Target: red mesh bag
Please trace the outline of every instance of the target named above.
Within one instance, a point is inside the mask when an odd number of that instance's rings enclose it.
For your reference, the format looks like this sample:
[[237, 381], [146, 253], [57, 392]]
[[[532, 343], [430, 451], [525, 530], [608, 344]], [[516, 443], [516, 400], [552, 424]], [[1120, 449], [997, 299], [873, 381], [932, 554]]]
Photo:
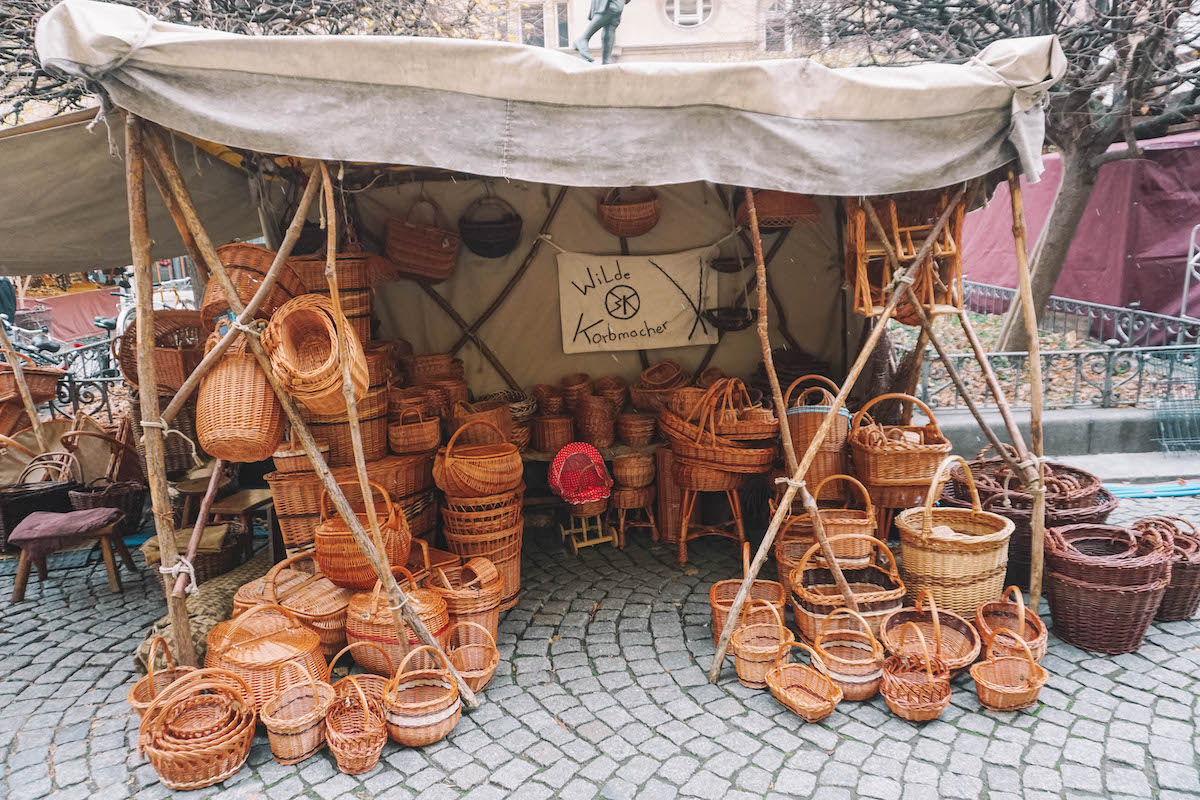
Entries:
[[610, 497], [612, 483], [600, 452], [590, 444], [575, 442], [564, 447], [556, 454], [549, 471], [549, 481], [551, 489], [568, 503], [573, 505], [601, 500]]

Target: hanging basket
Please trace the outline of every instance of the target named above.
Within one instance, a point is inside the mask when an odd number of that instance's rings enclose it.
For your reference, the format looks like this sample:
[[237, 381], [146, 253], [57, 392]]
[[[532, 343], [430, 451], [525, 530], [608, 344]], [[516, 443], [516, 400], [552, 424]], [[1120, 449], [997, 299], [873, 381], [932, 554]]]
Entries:
[[809, 653], [811, 664], [807, 666], [797, 663], [781, 663], [768, 671], [765, 680], [769, 689], [778, 702], [808, 722], [816, 722], [830, 715], [844, 696], [841, 687], [831, 679], [823, 663], [813, 648], [806, 644], [793, 641], [788, 648], [799, 647]]
[[[276, 256], [276, 252], [259, 245], [237, 242], [218, 247], [217, 254], [242, 304], [248, 304], [262, 284]], [[300, 279], [286, 263], [280, 270], [274, 285], [265, 299], [260, 305], [255, 316], [259, 319], [269, 319], [291, 299], [304, 295], [307, 291]], [[218, 317], [230, 311], [230, 305], [219, 282], [215, 280], [209, 280], [206, 286], [200, 312], [203, 323], [209, 330], [214, 326]]]
[[1019, 655], [997, 653], [989, 646], [986, 660], [976, 664], [970, 668], [971, 676], [975, 682], [978, 698], [981, 705], [994, 711], [1014, 711], [1035, 705], [1041, 689], [1049, 679], [1049, 674], [1035, 659], [1026, 641], [1007, 631], [1000, 631], [993, 640], [993, 646], [1002, 641], [1007, 643], [1006, 648], [1017, 647]]
[[342, 336], [338, 337], [335, 316], [341, 313], [334, 309], [329, 299], [319, 294], [309, 294], [288, 302], [274, 315], [262, 335], [262, 344], [270, 356], [273, 373], [282, 386], [314, 414], [333, 415], [346, 413], [346, 404], [342, 390], [344, 376], [342, 359], [350, 359], [352, 381], [356, 402], [362, 402], [370, 384], [365, 354], [358, 336], [349, 325], [342, 325]]
[[[176, 393], [203, 358], [207, 332], [200, 312], [189, 310], [155, 310], [152, 315], [154, 335], [153, 356], [157, 382], [160, 392]], [[134, 318], [119, 339], [114, 340], [117, 362], [126, 383], [135, 388], [139, 385], [137, 366], [138, 357], [136, 344], [137, 324]], [[0, 378], [0, 397], [4, 397], [3, 378]]]
[[[283, 440], [285, 425], [283, 410], [261, 366], [249, 348], [244, 335], [240, 335], [221, 357], [220, 361], [201, 380], [197, 395], [196, 425], [200, 446], [212, 456], [234, 463], [254, 463], [271, 457]], [[220, 334], [215, 330], [207, 342], [206, 351], [210, 351], [220, 339]]]
[[[292, 765], [301, 762], [315, 754], [326, 744], [326, 712], [335, 699], [333, 687], [326, 683], [317, 681], [316, 677], [296, 661], [289, 661], [279, 667], [277, 680], [280, 690], [264, 704], [260, 712], [260, 719], [264, 726], [273, 757], [279, 764]], [[300, 682], [289, 685], [285, 682], [285, 674], [289, 668], [301, 674]]]
[[465, 210], [458, 223], [459, 231], [462, 241], [470, 251], [482, 257], [492, 259], [504, 257], [515, 249], [520, 240], [523, 223], [522, 218], [510, 204], [497, 196], [489, 194], [476, 200]]
[[642, 187], [634, 187], [625, 189], [610, 189], [597, 199], [597, 214], [604, 229], [615, 236], [626, 238], [636, 237], [646, 234], [656, 226], [659, 220], [661, 211], [661, 203], [658, 193], [653, 189]]
[[[822, 622], [818, 633], [813, 643], [813, 649], [826, 667], [829, 676], [842, 690], [846, 699], [856, 701], [869, 699], [877, 693], [882, 679], [882, 666], [884, 659], [884, 650], [872, 632], [870, 626], [862, 616], [847, 608], [843, 607], [834, 610]], [[838, 618], [846, 618], [849, 622], [840, 622]]]
[[386, 245], [386, 256], [396, 267], [400, 276], [437, 282], [450, 277], [456, 267], [460, 235], [450, 230], [439, 206], [432, 200], [422, 195], [412, 205], [403, 219], [390, 219], [387, 224]]
[[745, 306], [722, 306], [705, 309], [702, 314], [706, 320], [719, 330], [725, 332], [739, 332], [747, 329], [757, 322], [758, 314], [756, 310]]
[[951, 694], [949, 671], [944, 662], [931, 655], [920, 628], [911, 622], [902, 627], [898, 647], [906, 651], [905, 639], [909, 631], [915, 633], [920, 644], [919, 655], [893, 655], [884, 660], [881, 693], [892, 712], [903, 719], [916, 722], [929, 721], [938, 718], [949, 703]]
[[916, 642], [910, 641], [906, 650], [901, 648], [900, 635], [904, 626], [910, 623], [915, 624], [926, 636], [926, 641], [932, 640], [934, 644], [934, 655], [944, 661], [954, 675], [967, 668], [977, 660], [981, 649], [980, 635], [967, 620], [951, 612], [939, 611], [928, 589], [922, 589], [918, 594], [915, 607], [901, 609], [885, 617], [881, 624], [880, 639], [890, 655], [916, 655]]
[[736, 674], [740, 683], [748, 688], [759, 689], [766, 687], [766, 675], [773, 667], [790, 659], [790, 648], [795, 639], [784, 624], [781, 613], [772, 603], [764, 600], [748, 600], [746, 604], [751, 619], [755, 608], [762, 608], [773, 620], [765, 623], [745, 622], [737, 626], [730, 639], [729, 648], [734, 658]]

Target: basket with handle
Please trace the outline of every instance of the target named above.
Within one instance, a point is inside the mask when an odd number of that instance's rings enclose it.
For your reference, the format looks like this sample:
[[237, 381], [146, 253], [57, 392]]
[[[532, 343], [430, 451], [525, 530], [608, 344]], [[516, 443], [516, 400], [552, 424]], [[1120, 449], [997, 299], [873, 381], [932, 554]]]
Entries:
[[481, 426], [472, 426], [459, 438], [462, 445], [487, 444], [511, 440], [514, 423], [508, 403], [502, 400], [481, 400], [474, 403], [456, 402], [451, 405], [448, 422], [451, 433], [471, 421], [488, 421], [502, 433], [499, 438], [491, 431]]
[[1047, 529], [1045, 543], [1046, 569], [1076, 580], [1109, 586], [1139, 586], [1170, 576], [1174, 529], [1154, 525], [1133, 529], [1116, 526], [1078, 524]]
[[1154, 618], [1158, 621], [1181, 621], [1191, 619], [1200, 607], [1200, 534], [1194, 524], [1179, 517], [1162, 516], [1145, 518], [1135, 521], [1131, 526], [1136, 530], [1157, 527], [1171, 535], [1173, 551], [1169, 584]]
[[386, 256], [396, 267], [401, 276], [438, 282], [449, 278], [456, 267], [459, 245], [459, 235], [451, 230], [439, 206], [422, 193], [413, 203], [404, 217], [388, 219], [385, 250]]
[[[390, 665], [396, 663], [421, 641], [405, 622], [402, 641], [398, 639], [388, 596], [382, 593], [382, 586], [377, 580], [370, 591], [356, 594], [351, 600], [347, 615], [346, 635], [349, 642], [372, 642], [387, 652], [387, 659], [381, 659], [375, 648], [353, 652], [355, 660], [365, 669], [375, 674], [390, 677]], [[409, 599], [409, 603], [435, 639], [443, 643], [450, 623], [447, 603], [437, 592], [418, 586], [410, 572], [405, 567], [397, 566], [391, 569]]]
[[[353, 676], [357, 685], [372, 701], [381, 703], [384, 686], [395, 671], [394, 663], [387, 650], [376, 642], [365, 640], [350, 643], [330, 660], [324, 672], [325, 682], [331, 684], [337, 697], [344, 697], [355, 690], [355, 686], [348, 679]], [[332, 677], [334, 668], [342, 657], [349, 653], [354, 661], [368, 669], [365, 665], [377, 661], [381, 666], [378, 672], [371, 670], [367, 673], [346, 676], [335, 682]]]
[[371, 770], [378, 762], [387, 738], [383, 710], [379, 702], [367, 696], [358, 682], [357, 676], [348, 676], [351, 690], [338, 697], [326, 712], [326, 739], [340, 771], [346, 774], [360, 774]]
[[919, 655], [891, 655], [884, 662], [881, 692], [889, 708], [898, 716], [906, 720], [919, 722], [937, 719], [949, 703], [951, 694], [949, 671], [944, 662], [930, 654], [923, 634], [918, 626], [912, 623], [908, 623], [903, 626], [899, 639], [899, 649], [907, 650], [904, 640], [910, 631], [915, 634], [920, 644]]
[[[305, 551], [290, 557], [273, 566], [265, 576], [261, 601], [270, 604], [277, 603], [292, 612], [300, 622], [320, 636], [322, 653], [327, 657], [334, 654], [347, 643], [345, 631], [348, 604], [353, 593], [336, 585], [319, 570], [313, 551]], [[299, 580], [293, 580], [292, 575], [300, 571], [292, 568], [303, 561], [312, 561], [314, 572]]]
[[[243, 304], [248, 304], [264, 281], [277, 253], [263, 246], [241, 242], [236, 242], [217, 247], [217, 253], [235, 290]], [[286, 263], [278, 272], [274, 286], [256, 311], [256, 318], [269, 319], [289, 300], [304, 295], [307, 291], [299, 278]], [[205, 325], [211, 329], [219, 316], [230, 311], [230, 304], [219, 282], [210, 280], [206, 286], [201, 306], [201, 316]]]
[[[336, 252], [334, 267], [339, 291], [370, 289], [390, 267], [383, 258], [351, 244], [344, 252]], [[328, 284], [325, 272], [327, 265], [326, 250], [318, 253], [288, 257], [287, 264], [295, 273], [309, 292], [328, 292]]]
[[[325, 744], [326, 712], [335, 699], [333, 687], [317, 680], [316, 676], [297, 661], [289, 661], [279, 666], [277, 682], [280, 690], [263, 705], [259, 717], [265, 728], [272, 754], [277, 762], [284, 765], [296, 764], [317, 753]], [[284, 678], [288, 669], [300, 672], [300, 682], [288, 684]]]
[[[127, 694], [127, 703], [141, 718], [159, 694], [178, 679], [194, 671], [194, 667], [180, 665], [176, 666], [167, 642], [161, 637], [152, 638], [147, 658], [147, 674], [136, 682]], [[165, 668], [156, 671], [154, 667], [156, 652], [161, 647], [165, 661]]]
[[444, 569], [435, 568], [425, 584], [428, 589], [435, 592], [445, 601], [451, 623], [470, 622], [481, 625], [495, 637], [497, 633], [499, 607], [506, 593], [505, 579], [492, 562], [485, 557], [473, 557], [465, 563], [453, 579]]
[[1046, 655], [1048, 634], [1044, 623], [1033, 610], [1026, 607], [1020, 588], [1016, 586], [1009, 586], [999, 600], [981, 603], [976, 610], [974, 620], [982, 645], [1002, 654], [1013, 654], [1017, 651], [1004, 647], [1003, 641], [993, 644], [996, 634], [1002, 631], [1009, 631], [1025, 642], [1037, 662]]
[[[828, 539], [858, 535], [875, 537], [877, 527], [875, 509], [865, 486], [850, 475], [836, 474], [825, 477], [816, 487], [813, 497], [837, 497], [839, 493], [829, 494], [823, 491], [832, 484], [843, 483], [861, 494], [863, 509], [851, 508], [846, 494], [842, 494], [841, 508], [834, 505], [837, 500], [828, 500], [817, 510]], [[870, 561], [876, 549], [870, 542], [862, 539], [841, 538], [833, 552], [839, 563], [849, 566], [864, 565]], [[794, 527], [797, 536], [806, 533], [809, 539], [815, 541], [811, 516], [807, 511], [787, 520], [789, 527]]]
[[[192, 310], [154, 310], [153, 315], [154, 346], [153, 357], [156, 369], [156, 379], [160, 392], [177, 392], [202, 359], [207, 332], [200, 312]], [[123, 334], [111, 344], [124, 380], [134, 388], [138, 387], [136, 338], [137, 334], [136, 320], [132, 320]], [[4, 377], [0, 374], [0, 397], [6, 396]]]
[[1081, 649], [1117, 655], [1139, 650], [1169, 583], [1168, 575], [1143, 585], [1132, 586], [1099, 584], [1075, 579], [1050, 570], [1046, 575], [1046, 594], [1055, 633], [1062, 639]]
[[[369, 463], [383, 458], [388, 452], [388, 410], [387, 387], [370, 388], [366, 394], [356, 405], [364, 460]], [[348, 413], [327, 414], [314, 414], [306, 408], [301, 408], [301, 415], [318, 444], [328, 445], [326, 460], [330, 466], [352, 466], [355, 462], [354, 444]]]
[[[805, 453], [832, 407], [836, 395], [841, 388], [823, 375], [810, 374], [799, 377], [788, 386], [784, 400], [786, 415], [787, 432], [791, 437], [793, 447], [798, 456]], [[827, 432], [804, 478], [811, 485], [816, 485], [830, 475], [847, 473], [847, 441], [850, 423], [850, 415], [844, 407], [838, 411], [837, 418]], [[811, 382], [821, 384], [804, 389], [792, 402], [792, 394], [798, 387]]]
[[806, 644], [794, 641], [789, 644], [789, 648], [799, 647], [809, 653], [811, 665], [781, 662], [768, 671], [765, 678], [766, 684], [777, 701], [808, 722], [816, 722], [830, 715], [844, 696], [841, 687], [831, 679], [823, 663], [813, 648]]
[[338, 335], [336, 320], [341, 313], [339, 309], [334, 309], [330, 300], [319, 294], [307, 294], [289, 301], [274, 314], [261, 336], [262, 344], [270, 356], [273, 373], [282, 386], [314, 414], [327, 415], [346, 414], [346, 404], [342, 389], [344, 377], [342, 359], [350, 359], [351, 379], [356, 400], [362, 402], [369, 388], [369, 375], [365, 354], [359, 337], [349, 325], [342, 325], [342, 333]]
[[[915, 504], [924, 496], [952, 446], [940, 430], [932, 410], [918, 398], [902, 393], [888, 393], [876, 397], [867, 402], [853, 418], [848, 438], [852, 449], [856, 475], [869, 489], [876, 504], [888, 508], [906, 508]], [[885, 426], [874, 422], [864, 425], [869, 409], [877, 403], [889, 399], [911, 402], [922, 410], [930, 421], [927, 425]], [[935, 496], [939, 496], [948, 474], [936, 486]]]
[[[331, 516], [327, 492], [323, 491], [321, 502], [321, 523], [317, 526], [314, 540], [316, 561], [327, 578], [342, 588], [365, 590], [374, 585], [377, 576], [346, 522], [339, 516]], [[385, 508], [382, 513], [376, 507], [376, 517], [389, 565], [399, 565], [407, 562], [412, 539], [411, 531], [405, 517], [396, 510], [386, 489], [381, 484], [371, 481], [372, 494], [381, 497]], [[369, 514], [360, 513], [355, 515], [370, 537]], [[357, 482], [339, 481], [339, 486], [345, 483], [357, 486]]]
[[402, 454], [425, 452], [437, 449], [441, 441], [441, 433], [440, 420], [435, 417], [426, 419], [418, 407], [407, 407], [402, 410], [395, 422], [391, 423], [388, 428], [388, 447], [393, 453]]
[[[812, 646], [826, 668], [829, 676], [842, 689], [845, 699], [854, 701], [871, 699], [878, 691], [882, 677], [882, 667], [885, 652], [864, 617], [849, 608], [841, 607], [833, 611], [824, 619]], [[847, 622], [839, 623], [835, 621], [845, 617]]]
[[794, 637], [784, 624], [780, 610], [769, 601], [753, 599], [746, 602], [747, 613], [742, 619], [753, 619], [755, 609], [761, 608], [773, 619], [769, 622], [744, 622], [736, 627], [730, 639], [730, 651], [734, 657], [736, 674], [740, 683], [749, 688], [760, 689], [766, 687], [766, 673], [779, 663], [788, 660]]
[[[1008, 630], [1002, 630], [996, 634], [988, 649], [986, 660], [977, 663], [970, 668], [971, 676], [975, 682], [978, 699], [981, 705], [995, 711], [1014, 711], [1035, 705], [1041, 689], [1049, 679], [1049, 674], [1034, 657], [1026, 641]], [[995, 652], [994, 647], [1003, 642], [1007, 642], [1004, 652]], [[1014, 646], [1019, 654], [1011, 654]]]
[[478, 497], [511, 491], [521, 484], [523, 475], [523, 462], [516, 447], [508, 442], [465, 446], [459, 444], [459, 438], [463, 432], [474, 426], [488, 427], [503, 438], [503, 432], [490, 422], [473, 420], [467, 422], [454, 433], [445, 447], [438, 450], [433, 467], [434, 478], [439, 488], [449, 495], [464, 497]]
[[[297, 442], [283, 442], [279, 448], [271, 455], [277, 473], [313, 473], [315, 469], [306, 452]], [[326, 464], [328, 464], [329, 445], [318, 443], [317, 448]]]
[[[34, 403], [39, 404], [46, 402], [56, 395], [58, 381], [66, 374], [65, 370], [48, 366], [38, 366], [31, 357], [22, 352], [16, 352], [22, 363], [22, 371]], [[0, 361], [0, 399], [15, 399], [19, 397], [14, 370], [7, 362], [7, 356], [0, 353], [4, 361]]]
[[[266, 375], [248, 346], [245, 335], [239, 335], [214, 367], [201, 379], [196, 402], [196, 430], [200, 446], [212, 456], [231, 462], [252, 463], [271, 457], [283, 440], [285, 423], [283, 411]], [[221, 335], [215, 330], [208, 340], [206, 351], [211, 351]]]
[[103, 507], [118, 508], [126, 514], [125, 520], [118, 524], [117, 530], [125, 534], [134, 532], [140, 523], [147, 493], [147, 485], [136, 481], [126, 481], [110, 483], [100, 486], [94, 485], [105, 478], [97, 478], [82, 487], [68, 490], [67, 494], [73, 510], [77, 511]]
[[1003, 590], [1008, 560], [1008, 543], [1014, 528], [1013, 522], [1003, 516], [982, 510], [978, 495], [972, 487], [972, 507], [968, 509], [942, 507], [934, 509], [933, 504], [941, 495], [947, 469], [957, 461], [970, 473], [966, 461], [961, 456], [950, 456], [943, 461], [934, 474], [923, 506], [902, 511], [895, 520], [900, 532], [903, 576], [910, 595], [914, 597], [923, 589], [928, 589], [939, 608], [964, 615], [971, 615], [980, 604], [998, 598]]
[[630, 187], [626, 189], [614, 188], [610, 189], [597, 198], [597, 215], [603, 228], [615, 236], [629, 238], [644, 235], [654, 228], [659, 220], [661, 209], [661, 201], [656, 190], [645, 187]]
[[910, 639], [907, 650], [901, 648], [900, 633], [904, 625], [913, 623], [934, 642], [934, 655], [943, 660], [953, 675], [963, 671], [976, 661], [981, 649], [981, 636], [965, 618], [951, 612], [939, 611], [928, 589], [922, 589], [918, 594], [914, 608], [902, 608], [885, 617], [881, 624], [880, 638], [888, 654], [915, 655], [916, 642]]
[[184, 791], [204, 788], [219, 783], [237, 772], [249, 756], [255, 730], [255, 708], [250, 698], [250, 689], [241, 677], [222, 669], [207, 668], [192, 672], [176, 681], [158, 696], [142, 716], [138, 737], [138, 746], [165, 785], [172, 790]]
[[[388, 735], [399, 744], [411, 747], [423, 747], [441, 740], [451, 732], [460, 719], [462, 707], [458, 687], [450, 671], [450, 665], [443, 653], [425, 644], [409, 652], [385, 688], [383, 702], [386, 718]], [[422, 657], [421, 667], [417, 667], [413, 660]]]
[[[787, 577], [789, 599], [799, 632], [805, 640], [811, 642], [815, 640], [822, 622], [830, 613], [843, 605], [844, 599], [827, 565], [820, 561], [821, 547], [819, 543], [812, 545]], [[905, 586], [891, 552], [887, 546], [874, 537], [857, 534], [859, 538], [872, 543], [878, 554], [883, 556], [886, 566], [880, 565], [878, 555], [865, 566], [846, 565], [842, 571], [858, 606], [858, 612], [867, 622], [873, 634], [877, 636], [882, 618], [891, 612], [902, 607], [905, 595]], [[843, 546], [840, 540], [848, 537], [835, 537], [829, 541], [831, 547]]]
[[482, 625], [468, 620], [454, 622], [447, 634], [446, 652], [450, 662], [472, 691], [477, 692], [482, 691], [492, 679], [499, 662], [499, 653], [495, 640], [495, 634]]
[[[728, 619], [728, 616], [745, 576], [749, 574], [750, 558], [750, 544], [744, 541], [742, 549], [743, 578], [738, 578], [714, 582], [710, 589], [709, 595], [712, 617], [712, 628], [714, 645], [718, 643]], [[752, 611], [748, 604], [744, 605], [740, 624], [763, 623], [770, 623], [777, 617], [782, 618], [787, 593], [781, 583], [757, 578], [752, 583], [746, 600], [764, 600], [776, 609], [776, 617], [763, 610]]]

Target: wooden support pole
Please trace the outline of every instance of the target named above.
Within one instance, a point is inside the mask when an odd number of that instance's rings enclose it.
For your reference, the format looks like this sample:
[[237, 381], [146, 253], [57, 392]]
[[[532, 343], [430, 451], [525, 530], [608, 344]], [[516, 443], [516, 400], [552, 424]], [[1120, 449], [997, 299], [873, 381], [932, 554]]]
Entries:
[[[127, 192], [128, 196], [131, 250], [136, 288], [137, 364], [139, 386], [147, 387], [140, 399], [143, 427], [142, 436], [156, 532], [159, 544], [161, 569], [172, 570], [178, 562], [174, 523], [165, 471], [163, 429], [152, 424], [159, 419], [158, 383], [154, 358], [153, 289], [151, 246], [146, 213], [145, 176], [145, 155], [142, 119], [127, 113], [125, 123]], [[173, 631], [175, 658], [182, 665], [197, 666], [186, 600], [175, 596], [164, 580], [164, 592]]]
[[200, 276], [206, 279], [208, 274], [205, 268], [194, 238], [186, 226], [177, 202], [167, 193], [163, 192], [164, 184], [164, 179], [161, 169], [153, 159], [147, 159], [143, 162], [151, 175], [168, 211], [174, 222], [185, 247]]
[[[256, 292], [238, 317], [238, 322], [243, 325], [249, 324], [273, 288], [286, 263], [301, 232], [320, 183], [319, 176], [315, 168], [310, 175], [295, 214], [274, 259]], [[240, 333], [237, 329], [232, 327], [206, 355], [185, 381], [163, 413], [162, 417], [169, 425], [198, 387], [201, 380], [218, 362]], [[165, 178], [156, 182], [165, 198], [172, 197], [167, 204], [179, 208], [173, 198], [165, 188]], [[156, 162], [150, 161], [156, 171], [161, 175], [161, 171]], [[181, 216], [175, 223], [186, 225]], [[203, 260], [196, 261], [197, 256], [192, 256], [198, 265], [203, 265]]]
[[1013, 417], [1007, 398], [991, 365], [983, 345], [974, 329], [967, 312], [963, 310], [959, 316], [960, 323], [978, 361], [983, 369], [985, 378], [1010, 437], [1021, 461], [1029, 461], [1029, 452], [1023, 436]]
[[[729, 618], [735, 620], [739, 618], [751, 586], [771, 550], [775, 538], [787, 515], [802, 480], [834, 422], [846, 399], [868, 361], [889, 320], [905, 293], [893, 290], [875, 326], [860, 351], [828, 413], [811, 441], [773, 515], [763, 539], [729, 611]], [[963, 195], [966, 187], [961, 187], [931, 229], [916, 259], [916, 263], [923, 261], [931, 251], [936, 240], [949, 219], [954, 206]], [[733, 628], [727, 625], [720, 638], [708, 676], [710, 682], [715, 683], [719, 677]], [[893, 277], [897, 286], [912, 281], [909, 268]]]
[[521, 385], [509, 372], [491, 349], [471, 328], [448, 300], [439, 293], [426, 280], [417, 280], [418, 284], [427, 295], [464, 331], [464, 335], [474, 342], [480, 352], [502, 378], [511, 389], [520, 390]]
[[[193, 562], [202, 536], [208, 520], [212, 504], [219, 487], [224, 467], [224, 460], [217, 458], [212, 463], [212, 473], [200, 506], [197, 517], [186, 551], [185, 557], [189, 563]], [[186, 598], [186, 590], [189, 579], [187, 575], [179, 575], [176, 580], [172, 594], [176, 597], [182, 599]]]
[[[269, 359], [258, 336], [248, 336], [247, 341], [290, 422], [293, 436], [298, 438], [324, 488], [387, 591], [391, 606], [401, 610], [405, 622], [424, 644], [440, 647], [395, 581], [389, 569], [380, 561], [380, 554], [355, 514], [321, 454], [315, 440], [301, 416], [292, 397], [279, 383], [272, 372]], [[244, 307], [200, 221], [193, 202], [177, 166], [161, 141], [154, 135], [147, 137], [151, 153], [158, 161], [167, 180], [169, 190], [179, 203], [186, 223], [195, 238], [213, 278], [220, 284], [234, 314], [241, 315]], [[469, 708], [478, 707], [478, 700], [452, 666], [451, 671], [459, 687], [462, 702]]]
[[[26, 413], [29, 418], [40, 453], [48, 452], [48, 446], [41, 420], [24, 374], [21, 357], [17, 354], [3, 325], [0, 325], [0, 346], [8, 363], [13, 371], [14, 379]], [[10, 321], [15, 327], [15, 320]]]
[[1036, 460], [1036, 479], [1028, 488], [1033, 497], [1032, 520], [1031, 562], [1029, 584], [1029, 606], [1036, 612], [1040, 604], [1043, 574], [1045, 523], [1045, 500], [1042, 417], [1043, 409], [1043, 384], [1040, 346], [1027, 252], [1027, 244], [1022, 192], [1019, 179], [1014, 169], [1010, 165], [1008, 174], [1013, 223], [1013, 235], [1016, 254], [1022, 310], [1028, 342], [1028, 355], [1030, 364], [1031, 402], [1030, 436], [1033, 456]]

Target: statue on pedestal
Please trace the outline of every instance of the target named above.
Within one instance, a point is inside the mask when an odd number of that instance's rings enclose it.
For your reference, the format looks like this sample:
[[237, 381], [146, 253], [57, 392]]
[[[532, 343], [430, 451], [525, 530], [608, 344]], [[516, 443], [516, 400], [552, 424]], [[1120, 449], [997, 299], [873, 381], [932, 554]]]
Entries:
[[620, 23], [623, 10], [629, 0], [592, 0], [588, 18], [591, 22], [583, 35], [576, 39], [572, 46], [586, 61], [595, 62], [588, 45], [596, 32], [603, 30], [602, 41], [602, 64], [611, 64], [616, 30]]

